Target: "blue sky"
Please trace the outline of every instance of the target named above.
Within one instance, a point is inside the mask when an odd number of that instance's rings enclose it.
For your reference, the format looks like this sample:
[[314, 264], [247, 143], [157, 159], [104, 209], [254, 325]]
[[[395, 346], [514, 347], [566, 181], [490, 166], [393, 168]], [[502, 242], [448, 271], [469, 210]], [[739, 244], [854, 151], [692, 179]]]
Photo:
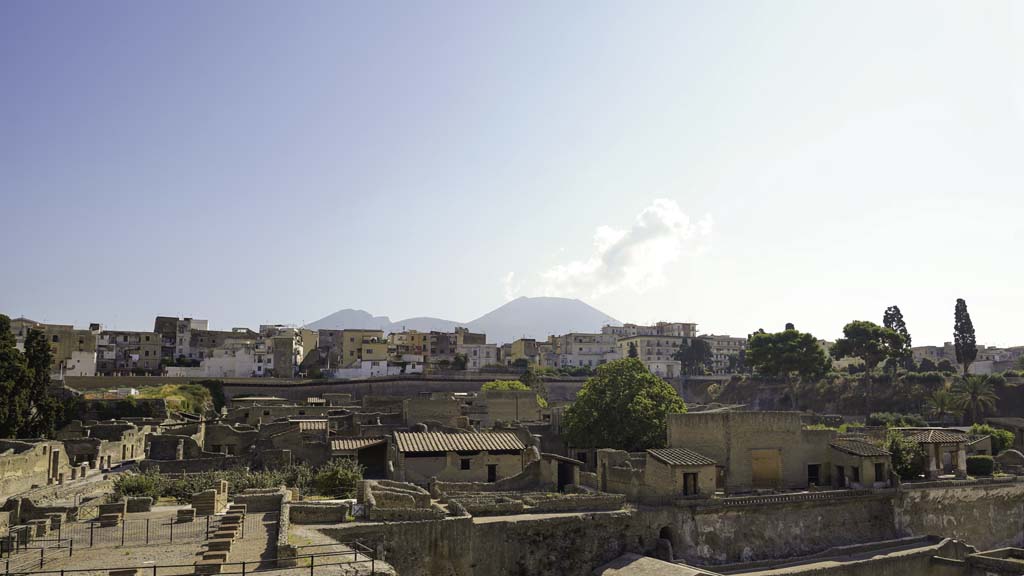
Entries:
[[397, 318], [425, 314], [467, 321], [518, 295], [578, 296], [623, 321], [696, 320], [706, 332], [742, 334], [789, 323], [832, 339], [850, 319], [880, 320], [885, 306], [900, 304], [917, 344], [950, 340], [954, 299], [966, 297], [982, 343], [1024, 345], [1020, 248], [1024, 243], [1024, 9], [1009, 2], [297, 2], [60, 2], [11, 0], [0, 4], [0, 203], [5, 281], [0, 284], [0, 311], [50, 321], [146, 330], [157, 313], [209, 318], [214, 327], [309, 321], [349, 306]]

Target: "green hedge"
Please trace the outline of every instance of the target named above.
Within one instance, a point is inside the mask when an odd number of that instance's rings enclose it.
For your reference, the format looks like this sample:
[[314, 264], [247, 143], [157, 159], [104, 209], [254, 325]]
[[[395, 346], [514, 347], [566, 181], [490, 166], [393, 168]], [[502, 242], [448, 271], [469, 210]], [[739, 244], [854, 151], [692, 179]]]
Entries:
[[973, 476], [992, 476], [994, 469], [994, 460], [991, 456], [983, 455], [976, 455], [967, 458], [966, 467], [967, 474]]

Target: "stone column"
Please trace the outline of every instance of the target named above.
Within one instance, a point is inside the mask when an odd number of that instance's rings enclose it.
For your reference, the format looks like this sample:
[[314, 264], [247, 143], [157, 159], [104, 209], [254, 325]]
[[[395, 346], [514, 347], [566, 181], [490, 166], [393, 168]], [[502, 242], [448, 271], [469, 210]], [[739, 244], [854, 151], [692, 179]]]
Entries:
[[959, 443], [957, 453], [957, 478], [964, 478], [967, 476], [966, 465], [966, 453], [965, 446]]
[[928, 460], [926, 475], [927, 479], [935, 479], [938, 475], [938, 468], [937, 461], [941, 462], [937, 457], [937, 445], [933, 444], [925, 444]]

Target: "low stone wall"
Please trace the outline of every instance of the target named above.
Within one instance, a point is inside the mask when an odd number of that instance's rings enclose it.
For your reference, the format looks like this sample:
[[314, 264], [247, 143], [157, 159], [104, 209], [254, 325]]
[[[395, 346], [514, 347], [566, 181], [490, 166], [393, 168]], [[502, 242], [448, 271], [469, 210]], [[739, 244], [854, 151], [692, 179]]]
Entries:
[[446, 512], [438, 506], [433, 506], [429, 508], [387, 508], [375, 507], [369, 510], [368, 515], [369, 519], [375, 521], [387, 521], [391, 522], [429, 520], [438, 520], [442, 519], [446, 516]]
[[598, 489], [598, 478], [596, 473], [590, 472], [580, 472], [580, 483], [582, 486], [596, 490]]
[[288, 516], [291, 524], [327, 524], [347, 522], [350, 514], [350, 505], [346, 503], [293, 502], [288, 505]]
[[365, 480], [357, 494], [368, 510], [378, 507], [391, 509], [406, 508], [428, 508], [431, 503], [431, 496], [429, 492], [413, 484], [386, 480]]
[[621, 494], [614, 494], [601, 493], [597, 494], [562, 494], [558, 497], [546, 498], [538, 498], [534, 497], [524, 498], [524, 503], [530, 506], [529, 513], [545, 513], [575, 511], [594, 511], [617, 510], [622, 509], [625, 501], [625, 496]]
[[145, 471], [156, 468], [162, 473], [197, 473], [211, 471], [232, 469], [245, 465], [247, 461], [243, 458], [236, 456], [225, 456], [214, 458], [202, 458], [179, 460], [142, 460], [138, 466], [141, 471]]
[[233, 496], [232, 502], [236, 504], [245, 504], [247, 507], [247, 513], [268, 512], [280, 512], [282, 508], [282, 504], [290, 495], [286, 496], [286, 491], [279, 489], [271, 491], [265, 490], [247, 490]]
[[126, 499], [126, 509], [128, 513], [134, 513], [147, 512], [151, 511], [153, 500], [151, 497], [130, 497]]
[[430, 494], [435, 498], [441, 498], [446, 494], [473, 492], [497, 492], [520, 491], [534, 491], [548, 489], [554, 489], [554, 486], [544, 486], [541, 481], [541, 461], [533, 461], [526, 465], [521, 473], [510, 477], [501, 479], [495, 482], [456, 482], [432, 481], [429, 485]]

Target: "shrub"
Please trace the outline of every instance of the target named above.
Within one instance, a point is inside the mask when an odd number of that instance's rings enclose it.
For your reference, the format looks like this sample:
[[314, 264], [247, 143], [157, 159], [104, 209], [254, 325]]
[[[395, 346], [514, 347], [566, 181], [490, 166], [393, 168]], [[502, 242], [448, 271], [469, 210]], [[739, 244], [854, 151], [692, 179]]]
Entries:
[[113, 491], [114, 501], [119, 501], [126, 497], [149, 497], [153, 498], [154, 502], [161, 496], [164, 486], [163, 477], [156, 473], [147, 473], [145, 474], [123, 474], [115, 477], [113, 483]]
[[996, 455], [1007, 449], [1012, 448], [1014, 440], [1014, 433], [1006, 430], [995, 428], [988, 424], [973, 424], [970, 430], [970, 434], [987, 435], [991, 437], [992, 450], [992, 454]]
[[229, 485], [229, 494], [236, 494], [248, 489], [272, 489], [283, 485], [296, 488], [303, 492], [327, 496], [352, 495], [363, 473], [362, 467], [348, 460], [329, 463], [316, 470], [305, 464], [292, 465], [276, 470], [251, 471], [244, 468], [239, 468], [171, 476], [161, 474], [157, 468], [152, 468], [141, 474], [117, 476], [114, 481], [114, 500], [127, 496], [169, 497], [186, 504], [195, 493], [215, 488], [218, 480], [226, 480]]
[[885, 412], [877, 412], [871, 414], [867, 419], [867, 426], [885, 426], [889, 428], [896, 427], [924, 427], [928, 425], [921, 416], [916, 414], [905, 414]]
[[991, 476], [994, 469], [994, 459], [990, 456], [984, 455], [968, 456], [966, 463], [966, 470], [968, 475], [975, 476]]
[[333, 461], [320, 468], [313, 478], [312, 484], [317, 494], [345, 498], [354, 497], [358, 483], [362, 480], [363, 468], [354, 459], [342, 458]]
[[914, 480], [924, 473], [926, 455], [923, 447], [917, 443], [910, 440], [897, 431], [890, 431], [884, 444], [883, 448], [891, 453], [891, 458], [893, 471], [903, 480]]

